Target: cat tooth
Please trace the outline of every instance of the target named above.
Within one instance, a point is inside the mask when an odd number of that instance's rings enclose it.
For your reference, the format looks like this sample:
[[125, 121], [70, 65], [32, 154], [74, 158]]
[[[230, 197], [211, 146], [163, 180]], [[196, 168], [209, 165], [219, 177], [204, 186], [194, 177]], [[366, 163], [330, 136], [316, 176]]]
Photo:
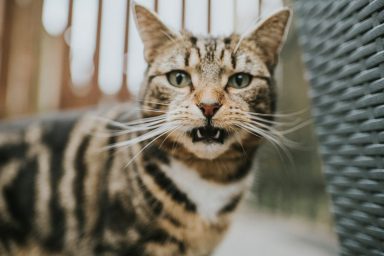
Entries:
[[197, 129], [197, 136], [198, 138], [202, 138], [203, 137], [199, 129]]
[[215, 139], [219, 139], [221, 131], [220, 133], [220, 130], [218, 130], [215, 135], [214, 137]]

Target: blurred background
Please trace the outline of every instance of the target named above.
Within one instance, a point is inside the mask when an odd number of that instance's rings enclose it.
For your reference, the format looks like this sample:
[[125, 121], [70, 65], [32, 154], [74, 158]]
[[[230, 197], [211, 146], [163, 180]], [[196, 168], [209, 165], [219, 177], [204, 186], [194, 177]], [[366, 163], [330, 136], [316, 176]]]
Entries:
[[[143, 48], [136, 29], [130, 7], [133, 0], [0, 0], [0, 121], [90, 106], [97, 106], [133, 100], [138, 92], [146, 65], [143, 58]], [[300, 149], [289, 149], [292, 162], [286, 154], [267, 144], [263, 147], [258, 156], [256, 181], [242, 212], [237, 219], [227, 239], [219, 250], [217, 256], [232, 255], [236, 252], [243, 251], [242, 256], [253, 255], [303, 255], [312, 256], [337, 254], [337, 246], [321, 169], [321, 164], [312, 125], [309, 124], [288, 134], [287, 138], [300, 144]], [[290, 6], [292, 2], [276, 0], [142, 0], [136, 1], [157, 12], [166, 23], [176, 29], [186, 29], [195, 33], [217, 35], [247, 32], [259, 19], [284, 6]], [[310, 120], [308, 90], [294, 20], [276, 72], [279, 90], [278, 113], [301, 112], [293, 118], [305, 122]]]

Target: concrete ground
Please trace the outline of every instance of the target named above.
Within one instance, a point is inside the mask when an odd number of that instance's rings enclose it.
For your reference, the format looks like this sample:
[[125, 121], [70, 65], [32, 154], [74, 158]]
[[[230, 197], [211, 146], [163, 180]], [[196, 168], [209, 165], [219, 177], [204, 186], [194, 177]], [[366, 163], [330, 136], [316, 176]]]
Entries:
[[237, 215], [231, 228], [222, 244], [219, 247], [214, 256], [309, 256], [338, 256], [337, 244], [335, 236], [330, 229], [306, 222], [295, 220], [291, 220], [281, 217], [276, 217], [256, 212], [248, 208], [243, 208]]

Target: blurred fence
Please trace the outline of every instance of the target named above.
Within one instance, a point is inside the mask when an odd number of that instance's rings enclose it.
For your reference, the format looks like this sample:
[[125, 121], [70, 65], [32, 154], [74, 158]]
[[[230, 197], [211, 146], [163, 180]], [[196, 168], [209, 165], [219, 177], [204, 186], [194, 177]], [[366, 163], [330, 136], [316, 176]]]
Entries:
[[[134, 24], [130, 0], [116, 0], [112, 1], [100, 0], [0, 0], [0, 118], [11, 117], [52, 110], [80, 107], [97, 104], [104, 101], [129, 100], [138, 90], [146, 65], [142, 56], [143, 47]], [[199, 34], [228, 34], [234, 32], [244, 32], [261, 16], [283, 5], [281, 0], [262, 1], [258, 0], [142, 0], [138, 2], [159, 13], [166, 23], [176, 29], [186, 29]]]

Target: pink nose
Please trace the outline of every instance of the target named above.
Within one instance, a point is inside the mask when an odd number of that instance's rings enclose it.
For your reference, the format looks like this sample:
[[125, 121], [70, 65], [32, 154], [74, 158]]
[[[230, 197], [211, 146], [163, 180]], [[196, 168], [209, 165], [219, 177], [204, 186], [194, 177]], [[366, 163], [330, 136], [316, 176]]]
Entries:
[[208, 104], [200, 103], [198, 106], [204, 115], [205, 117], [210, 118], [214, 116], [217, 111], [218, 111], [221, 106], [221, 104], [217, 103], [212, 104]]

